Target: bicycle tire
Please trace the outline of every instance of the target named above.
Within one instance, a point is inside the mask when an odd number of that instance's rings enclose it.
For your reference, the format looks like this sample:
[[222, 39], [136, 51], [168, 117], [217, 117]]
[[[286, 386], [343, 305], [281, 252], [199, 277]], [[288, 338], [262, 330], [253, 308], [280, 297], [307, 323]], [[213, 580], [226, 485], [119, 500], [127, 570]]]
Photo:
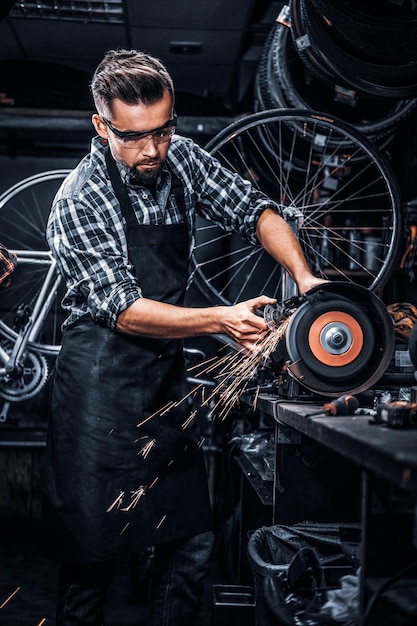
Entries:
[[[236, 121], [223, 130], [206, 145], [206, 150], [218, 159], [223, 166], [239, 173], [283, 206], [300, 213], [298, 235], [312, 270], [321, 277], [358, 283], [374, 291], [386, 285], [399, 260], [402, 228], [401, 198], [397, 182], [390, 165], [380, 151], [360, 133], [340, 120], [318, 112], [276, 109], [252, 114]], [[246, 246], [237, 236], [226, 232], [200, 219], [196, 234], [196, 243], [192, 260], [193, 268], [192, 281], [211, 303], [232, 304], [264, 293], [279, 300], [285, 296], [280, 268], [262, 248]], [[356, 151], [362, 154], [360, 167], [354, 164], [347, 153], [341, 161], [333, 149], [326, 153], [326, 136], [335, 139], [337, 135], [348, 144], [356, 143]], [[371, 229], [379, 238], [379, 249], [373, 258], [366, 260], [365, 253], [369, 249]], [[344, 175], [339, 186], [333, 190], [322, 186], [330, 182], [329, 175]], [[305, 128], [307, 140], [301, 141], [300, 128]], [[323, 253], [326, 233], [328, 252]], [[303, 168], [300, 164], [305, 156], [309, 157]], [[314, 137], [320, 137], [321, 145], [314, 143]], [[335, 166], [330, 165], [333, 157], [336, 161]]]
[[338, 43], [352, 53], [366, 60], [380, 62], [392, 65], [406, 63], [413, 59], [417, 60], [417, 18], [407, 14], [403, 6], [392, 4], [392, 12], [388, 12], [384, 15], [380, 6], [372, 13], [359, 3], [357, 7], [351, 2], [344, 0], [312, 0], [315, 9], [324, 18], [329, 32]]
[[[360, 92], [382, 98], [392, 98], [397, 99], [415, 97], [417, 93], [417, 61], [394, 66], [382, 65], [360, 59], [346, 51], [335, 42], [325, 28], [325, 23], [317, 13], [310, 0], [292, 0], [291, 6], [292, 16], [298, 15], [298, 22], [303, 32], [303, 35], [307, 35], [309, 44], [307, 57], [314, 60], [314, 65], [323, 68]], [[298, 23], [296, 18], [293, 23]]]
[[262, 99], [258, 99], [259, 104], [273, 102], [272, 106], [261, 106], [261, 110], [267, 108], [286, 108], [320, 110], [330, 115], [334, 115], [353, 126], [381, 149], [390, 142], [396, 129], [417, 106], [417, 99], [396, 101], [378, 100], [357, 96], [353, 106], [335, 98], [336, 84], [334, 80], [332, 87], [317, 81], [314, 76], [309, 76], [308, 81], [303, 79], [306, 69], [295, 48], [289, 25], [276, 23], [273, 27], [265, 45], [266, 50], [261, 56], [257, 74], [258, 94], [263, 93]]

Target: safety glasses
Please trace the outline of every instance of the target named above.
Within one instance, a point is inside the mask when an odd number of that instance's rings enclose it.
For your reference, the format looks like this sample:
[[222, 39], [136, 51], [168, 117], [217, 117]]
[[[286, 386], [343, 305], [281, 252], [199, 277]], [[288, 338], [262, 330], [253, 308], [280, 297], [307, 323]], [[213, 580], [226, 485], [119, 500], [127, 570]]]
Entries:
[[169, 141], [175, 132], [177, 123], [177, 116], [174, 112], [173, 118], [167, 121], [163, 126], [147, 131], [138, 132], [122, 131], [114, 128], [110, 121], [103, 117], [102, 118], [106, 125], [116, 137], [119, 142], [124, 148], [137, 149], [144, 148], [150, 139], [156, 144], [160, 144]]

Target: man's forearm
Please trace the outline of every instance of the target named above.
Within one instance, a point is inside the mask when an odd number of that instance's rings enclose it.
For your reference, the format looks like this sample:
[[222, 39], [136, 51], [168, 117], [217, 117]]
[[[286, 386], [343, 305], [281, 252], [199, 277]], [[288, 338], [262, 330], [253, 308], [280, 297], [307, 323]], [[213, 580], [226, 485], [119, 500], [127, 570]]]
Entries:
[[283, 218], [271, 209], [265, 209], [258, 220], [257, 227], [257, 236], [259, 241], [264, 248], [289, 274], [297, 284], [301, 294], [316, 284], [323, 281], [313, 276], [309, 268], [304, 254], [297, 238], [291, 228]]
[[266, 305], [277, 301], [273, 299], [263, 295], [231, 306], [217, 306], [201, 308], [192, 308], [173, 305], [145, 298], [140, 298], [118, 316], [117, 325], [117, 330], [122, 333], [130, 335], [140, 335], [153, 338], [183, 338], [201, 335], [214, 334], [225, 334], [244, 347], [249, 349], [256, 344], [268, 329], [267, 325], [262, 316], [257, 315], [256, 311]]
[[138, 334], [151, 337], [182, 338], [220, 332], [221, 307], [196, 308], [182, 307], [144, 298], [140, 298], [118, 316], [117, 329], [121, 332], [128, 334]]

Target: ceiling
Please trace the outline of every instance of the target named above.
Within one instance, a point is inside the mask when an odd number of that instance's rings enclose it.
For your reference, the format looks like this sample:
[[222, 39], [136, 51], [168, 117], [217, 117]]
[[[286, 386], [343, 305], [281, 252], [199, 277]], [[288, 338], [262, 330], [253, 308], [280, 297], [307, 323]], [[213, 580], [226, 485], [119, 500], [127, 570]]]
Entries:
[[246, 106], [245, 100], [251, 97], [251, 86], [262, 46], [283, 3], [273, 0], [180, 0], [174, 3], [170, 0], [58, 0], [18, 1], [2, 0], [0, 11], [0, 106], [79, 110], [93, 108], [87, 88], [91, 74], [106, 50], [119, 47], [135, 48], [149, 52], [161, 58], [173, 76], [177, 93], [182, 94], [183, 114], [219, 114]]

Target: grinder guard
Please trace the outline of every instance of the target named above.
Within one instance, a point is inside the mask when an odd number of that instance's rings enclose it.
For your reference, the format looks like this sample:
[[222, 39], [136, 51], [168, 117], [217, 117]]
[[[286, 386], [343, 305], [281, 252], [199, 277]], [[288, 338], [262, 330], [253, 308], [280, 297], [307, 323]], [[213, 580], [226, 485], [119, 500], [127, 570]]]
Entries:
[[[356, 393], [368, 389], [381, 378], [391, 360], [394, 348], [394, 330], [391, 317], [383, 303], [374, 293], [363, 287], [355, 284], [342, 282], [329, 282], [315, 287], [298, 299], [301, 305], [294, 311], [285, 334], [285, 367], [289, 374], [307, 389], [320, 395], [337, 396], [343, 393]], [[276, 351], [282, 355], [281, 341]]]

